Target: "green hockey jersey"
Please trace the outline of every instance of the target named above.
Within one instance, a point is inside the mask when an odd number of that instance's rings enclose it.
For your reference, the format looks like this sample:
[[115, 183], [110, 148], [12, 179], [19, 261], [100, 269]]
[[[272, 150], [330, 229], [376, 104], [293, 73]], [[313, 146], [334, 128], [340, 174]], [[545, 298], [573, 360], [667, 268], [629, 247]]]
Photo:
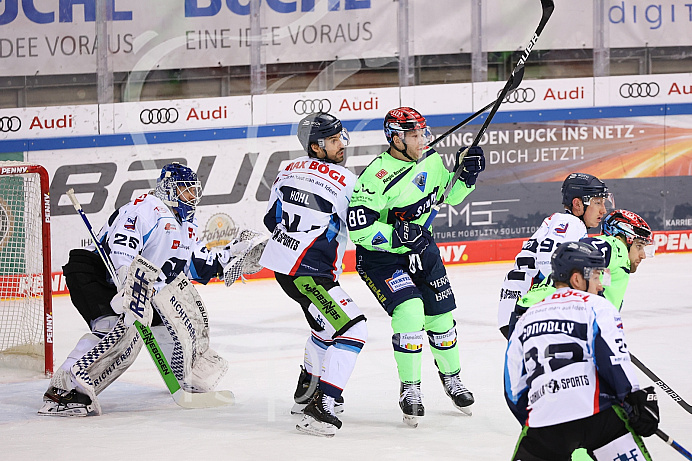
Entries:
[[[433, 207], [442, 194], [454, 175], [446, 169], [439, 154], [433, 148], [426, 148], [420, 161], [416, 163], [399, 160], [390, 155], [387, 151], [381, 154], [364, 170], [356, 181], [348, 212], [348, 225], [352, 242], [369, 250], [376, 250], [397, 253], [405, 253], [411, 250], [404, 246], [392, 248], [393, 223], [398, 219], [424, 225]], [[467, 187], [463, 181], [456, 181], [444, 203], [457, 206], [476, 186]]]

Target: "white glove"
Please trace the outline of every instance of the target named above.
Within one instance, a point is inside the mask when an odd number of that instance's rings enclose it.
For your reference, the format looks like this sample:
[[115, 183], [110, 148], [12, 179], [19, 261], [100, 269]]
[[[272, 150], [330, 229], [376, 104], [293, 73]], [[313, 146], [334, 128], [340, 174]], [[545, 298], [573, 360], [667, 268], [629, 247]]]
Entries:
[[126, 300], [124, 295], [125, 287], [123, 287], [112, 299], [110, 303], [111, 307], [115, 313], [119, 315], [124, 313], [124, 318], [123, 320], [126, 326], [132, 326], [136, 320], [141, 320], [140, 318], [135, 316], [134, 314], [129, 308], [128, 304], [129, 300]]
[[252, 246], [252, 240], [245, 240], [241, 241], [235, 240], [233, 242], [225, 246], [221, 251], [218, 258], [220, 264], [225, 268], [231, 260], [244, 256], [249, 250]]

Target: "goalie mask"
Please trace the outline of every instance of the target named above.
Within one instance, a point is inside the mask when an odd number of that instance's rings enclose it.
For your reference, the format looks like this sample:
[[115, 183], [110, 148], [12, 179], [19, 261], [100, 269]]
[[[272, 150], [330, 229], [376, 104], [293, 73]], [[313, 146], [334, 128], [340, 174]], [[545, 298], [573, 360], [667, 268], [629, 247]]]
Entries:
[[170, 209], [176, 213], [181, 222], [184, 221], [192, 222], [197, 205], [201, 199], [202, 191], [201, 184], [197, 177], [196, 173], [188, 167], [175, 162], [164, 166], [158, 179], [154, 195], [163, 201]]

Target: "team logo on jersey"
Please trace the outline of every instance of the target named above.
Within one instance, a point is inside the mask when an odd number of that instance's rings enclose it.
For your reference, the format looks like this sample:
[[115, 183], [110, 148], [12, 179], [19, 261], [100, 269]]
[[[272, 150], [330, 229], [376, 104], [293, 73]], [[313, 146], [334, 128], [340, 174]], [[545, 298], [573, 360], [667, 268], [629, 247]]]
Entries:
[[173, 231], [177, 230], [177, 228], [174, 224], [170, 223], [167, 223], [164, 228], [167, 231]]
[[557, 393], [560, 389], [560, 384], [555, 379], [551, 379], [548, 383], [545, 384], [547, 392], [552, 393]]
[[136, 215], [133, 219], [132, 217], [127, 218], [126, 223], [124, 226], [125, 229], [131, 231], [135, 231], [135, 227], [136, 223], [138, 217]]
[[173, 240], [173, 241], [171, 249], [178, 249], [180, 245], [180, 241], [178, 240]]
[[421, 172], [414, 177], [412, 181], [419, 189], [422, 192], [424, 192], [427, 178], [427, 172]]
[[402, 270], [398, 270], [394, 272], [392, 277], [386, 280], [386, 282], [392, 292], [395, 292], [403, 289], [407, 287], [416, 287], [409, 275]]
[[555, 228], [555, 233], [559, 235], [564, 234], [566, 233], [569, 225], [568, 223], [565, 223], [558, 225], [556, 229]]
[[377, 245], [381, 245], [387, 243], [388, 241], [381, 232], [378, 232], [373, 238], [371, 243], [373, 246]]
[[377, 193], [368, 189], [364, 186], [363, 187], [362, 185], [360, 189], [354, 189], [354, 194], [360, 193], [361, 192], [373, 195]]
[[376, 177], [379, 179], [381, 179], [389, 173], [386, 170], [382, 169], [376, 174]]

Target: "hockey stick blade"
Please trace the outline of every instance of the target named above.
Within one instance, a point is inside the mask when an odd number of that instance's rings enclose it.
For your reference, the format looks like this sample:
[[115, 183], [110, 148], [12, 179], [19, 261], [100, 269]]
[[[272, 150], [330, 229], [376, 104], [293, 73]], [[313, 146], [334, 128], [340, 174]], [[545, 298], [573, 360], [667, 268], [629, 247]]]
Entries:
[[649, 369], [630, 352], [630, 356], [633, 364], [658, 386], [668, 395], [684, 409], [689, 413], [692, 414], [692, 406], [685, 401], [679, 395], [654, 373]]
[[658, 428], [655, 433], [658, 437], [673, 448], [685, 458], [692, 461], [692, 454], [683, 447], [669, 436]]
[[197, 409], [221, 407], [221, 406], [232, 405], [235, 403], [235, 398], [233, 393], [227, 390], [207, 392], [205, 393], [194, 393], [186, 392], [182, 388], [172, 394], [174, 400], [180, 407], [188, 409]]

